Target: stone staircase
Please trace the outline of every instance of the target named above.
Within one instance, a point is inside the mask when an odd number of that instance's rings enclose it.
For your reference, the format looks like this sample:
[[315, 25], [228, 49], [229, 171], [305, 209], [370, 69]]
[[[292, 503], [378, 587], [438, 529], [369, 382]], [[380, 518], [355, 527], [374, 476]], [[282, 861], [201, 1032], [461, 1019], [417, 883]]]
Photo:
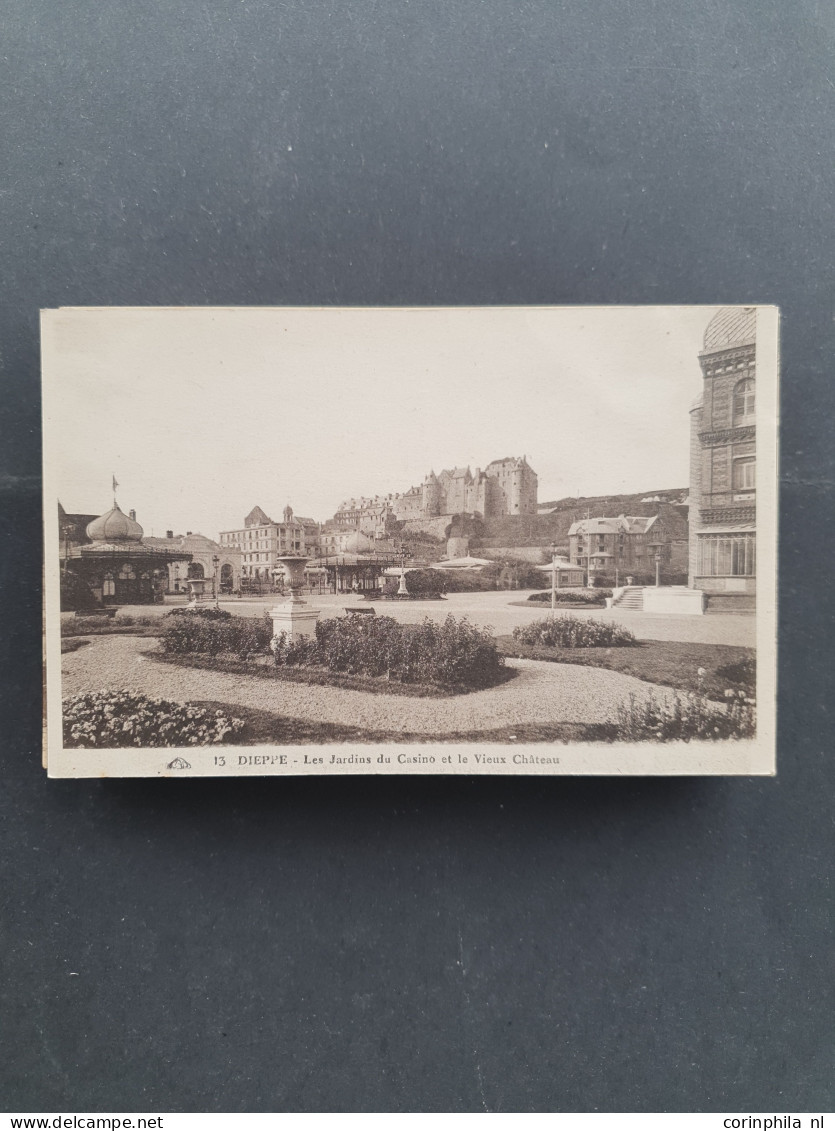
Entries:
[[613, 601], [612, 607], [615, 608], [635, 610], [639, 611], [643, 610], [643, 587], [637, 586], [629, 586], [624, 588], [623, 592]]

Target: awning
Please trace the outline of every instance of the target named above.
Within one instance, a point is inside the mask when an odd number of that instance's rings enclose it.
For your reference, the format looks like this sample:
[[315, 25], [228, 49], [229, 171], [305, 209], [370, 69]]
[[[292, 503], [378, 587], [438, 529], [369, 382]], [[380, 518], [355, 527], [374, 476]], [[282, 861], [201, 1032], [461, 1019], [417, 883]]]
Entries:
[[745, 533], [756, 533], [756, 528], [755, 524], [740, 524], [742, 525], [708, 527], [696, 530], [697, 535], [712, 534], [716, 534], [729, 535]]
[[441, 570], [479, 570], [486, 566], [490, 565], [491, 561], [487, 559], [481, 559], [470, 556], [445, 560], [439, 562], [433, 563], [430, 568]]

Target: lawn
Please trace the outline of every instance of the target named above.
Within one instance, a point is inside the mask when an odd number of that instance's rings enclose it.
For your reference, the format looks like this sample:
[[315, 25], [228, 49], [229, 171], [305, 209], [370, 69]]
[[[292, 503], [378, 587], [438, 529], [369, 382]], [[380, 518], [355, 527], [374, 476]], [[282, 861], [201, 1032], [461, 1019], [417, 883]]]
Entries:
[[78, 637], [61, 638], [61, 654], [67, 654], [78, 650], [84, 646], [90, 644], [89, 640]]
[[138, 616], [118, 615], [113, 618], [105, 616], [85, 616], [69, 617], [61, 619], [61, 637], [67, 639], [97, 635], [131, 635], [153, 637], [161, 636], [165, 627], [163, 616], [145, 615]]
[[[638, 640], [632, 647], [566, 648], [519, 644], [511, 635], [497, 637], [497, 645], [504, 656], [605, 668], [646, 681], [686, 691], [702, 691], [709, 699], [723, 702], [725, 690], [731, 688], [753, 688], [749, 670], [756, 656], [753, 649], [739, 646], [663, 641]], [[699, 669], [705, 672], [700, 678]]]

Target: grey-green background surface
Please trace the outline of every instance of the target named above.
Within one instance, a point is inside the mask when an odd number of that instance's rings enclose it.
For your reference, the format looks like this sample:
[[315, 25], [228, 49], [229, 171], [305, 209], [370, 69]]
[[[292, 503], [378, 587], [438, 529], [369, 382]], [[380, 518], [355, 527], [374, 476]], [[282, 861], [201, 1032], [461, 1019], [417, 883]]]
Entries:
[[[832, 1108], [832, 665], [833, 173], [835, 13], [829, 3], [728, 0], [370, 2], [3, 0], [0, 123], [2, 422], [3, 877], [0, 1102], [6, 1111], [813, 1111]], [[363, 780], [49, 783], [40, 769], [40, 477], [37, 309], [62, 304], [433, 304], [439, 303], [779, 303], [783, 313], [780, 749], [777, 780]], [[271, 406], [250, 404], [251, 413], [269, 427]]]

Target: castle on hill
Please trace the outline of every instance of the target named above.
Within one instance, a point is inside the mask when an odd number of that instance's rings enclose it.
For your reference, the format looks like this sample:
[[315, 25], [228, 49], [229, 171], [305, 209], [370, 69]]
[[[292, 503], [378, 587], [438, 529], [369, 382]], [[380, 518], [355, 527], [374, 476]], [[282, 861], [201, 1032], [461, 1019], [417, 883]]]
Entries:
[[422, 484], [405, 491], [381, 496], [352, 498], [344, 501], [336, 512], [332, 521], [335, 526], [377, 533], [391, 520], [403, 521], [431, 518], [464, 513], [486, 518], [537, 513], [538, 478], [524, 456], [493, 460], [484, 470], [477, 467], [473, 473], [469, 467], [446, 469], [436, 475], [433, 469], [427, 474]]

